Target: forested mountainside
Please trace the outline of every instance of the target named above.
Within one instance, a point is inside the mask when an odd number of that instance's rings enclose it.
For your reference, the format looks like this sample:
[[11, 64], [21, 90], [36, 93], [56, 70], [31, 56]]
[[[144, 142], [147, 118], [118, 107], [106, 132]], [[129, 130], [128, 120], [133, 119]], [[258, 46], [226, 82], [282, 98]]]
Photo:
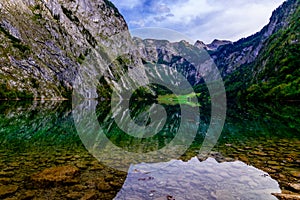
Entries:
[[[226, 82], [227, 93], [233, 98], [237, 95], [240, 100], [252, 100], [256, 101], [265, 100], [299, 100], [300, 98], [300, 46], [300, 1], [294, 0], [287, 0], [284, 4], [274, 11], [269, 25], [265, 27], [262, 31], [248, 38], [239, 41], [232, 45], [243, 46], [248, 43], [252, 43], [256, 44], [260, 41], [259, 37], [264, 37], [263, 31], [272, 24], [276, 31], [262, 41], [261, 48], [257, 55], [253, 61], [244, 63], [231, 74], [225, 78]], [[220, 51], [225, 51], [230, 50], [229, 45], [217, 50]]]

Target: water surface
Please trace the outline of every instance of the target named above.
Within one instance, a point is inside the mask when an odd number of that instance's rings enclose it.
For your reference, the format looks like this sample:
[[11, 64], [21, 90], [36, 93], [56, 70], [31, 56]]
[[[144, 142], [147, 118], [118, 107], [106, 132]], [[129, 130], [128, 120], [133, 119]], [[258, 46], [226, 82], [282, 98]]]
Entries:
[[[100, 199], [199, 199], [200, 195], [208, 199], [255, 199], [274, 199], [273, 193], [278, 193], [288, 190], [294, 192], [288, 183], [299, 183], [300, 172], [299, 168], [300, 160], [299, 107], [295, 105], [251, 107], [243, 110], [236, 108], [228, 109], [228, 114], [222, 134], [212, 152], [208, 155], [198, 154], [209, 124], [209, 114], [201, 113], [199, 123], [197, 120], [199, 116], [185, 124], [186, 128], [195, 129], [197, 134], [189, 148], [180, 157], [172, 152], [181, 151], [181, 145], [175, 145], [163, 155], [154, 155], [152, 162], [141, 162], [147, 154], [160, 149], [169, 144], [176, 136], [181, 119], [180, 107], [175, 105], [165, 106], [168, 119], [158, 134], [147, 138], [135, 138], [122, 131], [114, 122], [115, 113], [110, 111], [110, 102], [105, 101], [93, 103], [98, 122], [107, 141], [125, 152], [132, 152], [141, 155], [139, 159], [130, 159], [117, 152], [107, 150], [100, 158], [96, 153], [102, 151], [108, 143], [102, 141], [103, 135], [95, 137], [93, 152], [86, 148], [86, 144], [78, 133], [74, 120], [74, 111], [70, 102], [53, 102], [49, 101], [43, 102], [1, 101], [0, 106], [0, 199]], [[137, 105], [133, 105], [130, 112], [137, 124], [147, 124], [147, 115], [142, 115], [150, 107]], [[53, 176], [46, 175], [47, 169]], [[55, 175], [65, 173], [64, 177]]]

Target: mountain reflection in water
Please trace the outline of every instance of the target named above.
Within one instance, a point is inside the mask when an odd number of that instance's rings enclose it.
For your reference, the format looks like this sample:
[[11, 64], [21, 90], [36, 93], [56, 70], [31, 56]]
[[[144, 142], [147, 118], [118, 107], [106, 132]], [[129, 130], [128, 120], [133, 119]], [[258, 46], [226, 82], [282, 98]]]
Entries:
[[220, 199], [225, 200], [241, 199], [266, 200], [277, 200], [271, 193], [280, 193], [279, 184], [266, 173], [263, 171], [247, 165], [241, 161], [219, 163], [213, 158], [209, 158], [205, 161], [201, 162], [195, 157], [187, 162], [176, 160], [164, 163], [155, 163], [151, 164], [145, 163], [130, 166], [126, 180], [122, 188], [115, 199], [117, 200], [126, 199], [164, 199], [172, 197], [177, 200], [185, 199], [198, 200]]

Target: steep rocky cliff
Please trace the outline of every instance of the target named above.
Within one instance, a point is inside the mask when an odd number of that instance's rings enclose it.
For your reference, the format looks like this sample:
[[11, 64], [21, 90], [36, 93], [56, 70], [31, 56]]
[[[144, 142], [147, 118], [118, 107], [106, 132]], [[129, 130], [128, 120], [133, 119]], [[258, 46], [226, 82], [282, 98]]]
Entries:
[[[116, 51], [121, 44], [130, 43], [130, 38], [128, 34], [123, 34], [128, 31], [127, 25], [123, 18], [113, 4], [107, 0], [80, 0], [76, 1], [70, 0], [5, 0], [0, 2], [0, 99], [30, 98], [41, 99], [53, 99], [70, 98], [73, 87], [74, 80], [80, 76], [79, 69], [84, 70], [84, 63], [91, 52], [96, 51], [105, 55], [105, 48], [109, 48], [111, 52]], [[108, 40], [111, 36], [122, 34], [122, 41], [117, 41]], [[105, 67], [100, 63], [93, 68], [102, 68], [103, 72]], [[124, 70], [120, 67], [119, 71]]]

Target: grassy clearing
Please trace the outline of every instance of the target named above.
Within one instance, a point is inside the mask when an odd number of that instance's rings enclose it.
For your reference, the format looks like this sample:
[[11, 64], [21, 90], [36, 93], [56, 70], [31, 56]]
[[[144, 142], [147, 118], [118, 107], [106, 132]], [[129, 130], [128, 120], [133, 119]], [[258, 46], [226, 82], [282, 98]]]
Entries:
[[174, 94], [159, 95], [157, 99], [157, 101], [161, 104], [172, 105], [183, 104], [195, 107], [200, 105], [197, 101], [197, 97], [201, 96], [200, 95], [200, 93], [190, 93], [192, 94], [182, 95], [178, 95], [178, 96]]

